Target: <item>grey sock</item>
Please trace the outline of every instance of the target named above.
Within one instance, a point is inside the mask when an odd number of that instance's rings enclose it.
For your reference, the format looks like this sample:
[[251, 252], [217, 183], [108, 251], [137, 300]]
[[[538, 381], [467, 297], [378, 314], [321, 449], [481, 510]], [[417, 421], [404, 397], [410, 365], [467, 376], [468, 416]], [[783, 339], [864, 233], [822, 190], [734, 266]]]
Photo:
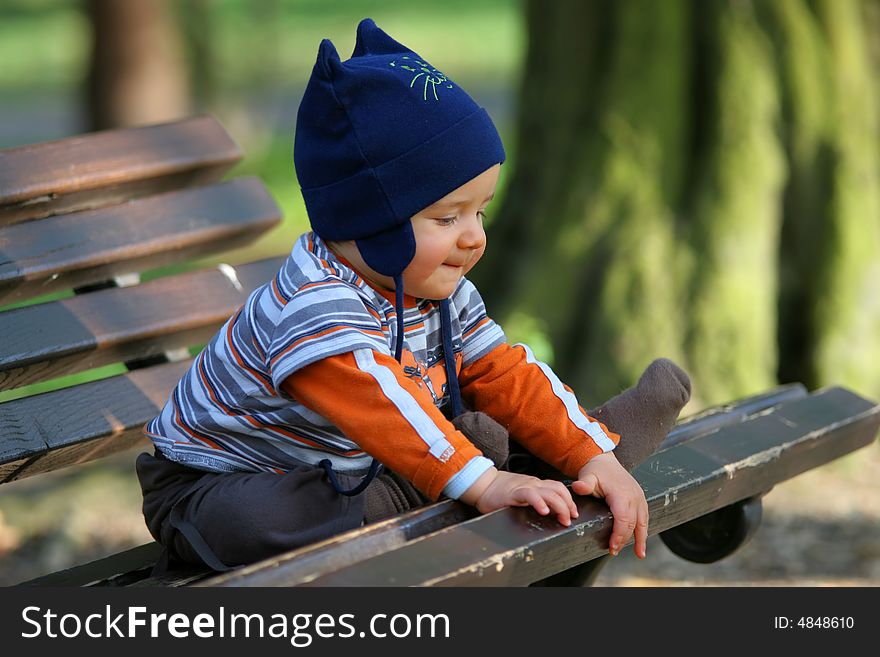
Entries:
[[505, 428], [485, 413], [468, 411], [461, 414], [452, 421], [453, 425], [469, 439], [476, 447], [500, 469], [505, 465], [509, 455], [509, 434]]
[[655, 452], [675, 423], [681, 410], [690, 398], [691, 384], [688, 375], [670, 359], [662, 358], [654, 361], [646, 368], [635, 386], [624, 391], [595, 410], [587, 411], [589, 415], [605, 424], [612, 431], [621, 435], [620, 441], [614, 452], [620, 462], [627, 470], [631, 470]]
[[364, 492], [364, 520], [367, 525], [430, 503], [430, 499], [423, 495], [407, 479], [388, 469], [377, 475]]

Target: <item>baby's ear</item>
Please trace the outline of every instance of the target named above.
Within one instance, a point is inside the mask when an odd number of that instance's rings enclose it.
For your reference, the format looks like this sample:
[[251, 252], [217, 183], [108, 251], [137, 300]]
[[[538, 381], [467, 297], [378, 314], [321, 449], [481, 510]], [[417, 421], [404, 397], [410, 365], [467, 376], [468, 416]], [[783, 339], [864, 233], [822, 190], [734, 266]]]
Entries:
[[333, 43], [328, 39], [323, 39], [320, 44], [318, 52], [317, 63], [317, 68], [323, 75], [326, 79], [331, 80], [334, 78], [336, 70], [342, 65], [337, 51]]
[[351, 57], [357, 57], [370, 54], [412, 53], [410, 49], [396, 41], [378, 27], [372, 19], [365, 17], [358, 26], [355, 46]]

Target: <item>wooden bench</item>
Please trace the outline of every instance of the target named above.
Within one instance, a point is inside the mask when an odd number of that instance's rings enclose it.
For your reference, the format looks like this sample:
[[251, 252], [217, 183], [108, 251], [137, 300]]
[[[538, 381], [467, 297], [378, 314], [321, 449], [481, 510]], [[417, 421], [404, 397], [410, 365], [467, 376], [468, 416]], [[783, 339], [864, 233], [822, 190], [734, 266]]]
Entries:
[[[256, 177], [219, 181], [242, 154], [220, 125], [211, 117], [199, 117], [170, 124], [104, 132], [0, 151], [0, 307], [55, 293], [59, 298], [0, 311], [0, 390], [7, 390], [112, 363], [126, 363], [126, 374], [0, 403], [0, 484], [90, 461], [115, 452], [146, 446], [140, 428], [156, 415], [190, 361], [190, 349], [205, 342], [243, 302], [250, 291], [273, 276], [282, 258], [182, 273], [140, 281], [140, 274], [158, 266], [185, 262], [247, 243], [279, 223], [280, 210]], [[192, 569], [153, 579], [150, 572], [160, 550], [154, 543], [34, 580], [31, 585], [384, 585], [588, 584], [602, 566], [612, 520], [605, 504], [592, 498], [578, 498], [580, 518], [568, 529], [524, 509], [507, 509], [481, 516], [458, 502], [445, 501], [223, 575]], [[747, 540], [760, 521], [760, 497], [776, 483], [871, 443], [880, 424], [880, 406], [840, 387], [812, 392], [794, 384], [708, 411], [679, 423], [658, 453], [635, 471], [649, 498], [652, 528], [678, 555], [705, 562], [721, 559]]]

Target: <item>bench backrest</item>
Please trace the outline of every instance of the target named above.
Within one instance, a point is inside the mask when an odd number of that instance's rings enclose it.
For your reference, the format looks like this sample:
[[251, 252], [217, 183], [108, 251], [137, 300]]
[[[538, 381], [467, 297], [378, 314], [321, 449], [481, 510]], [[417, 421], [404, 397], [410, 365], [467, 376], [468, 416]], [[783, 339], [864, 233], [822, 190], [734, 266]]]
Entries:
[[125, 363], [124, 374], [0, 403], [0, 484], [129, 448], [142, 439], [142, 425], [156, 415], [189, 363], [189, 348], [204, 343], [243, 302], [251, 290], [272, 277], [280, 263], [279, 257], [235, 267], [222, 266], [140, 282], [140, 272], [217, 253], [248, 243], [280, 222], [280, 211], [262, 183], [254, 177], [223, 181], [219, 180], [241, 157], [241, 151], [215, 119], [205, 116], [167, 124], [101, 132], [0, 151], [0, 392], [113, 363]]

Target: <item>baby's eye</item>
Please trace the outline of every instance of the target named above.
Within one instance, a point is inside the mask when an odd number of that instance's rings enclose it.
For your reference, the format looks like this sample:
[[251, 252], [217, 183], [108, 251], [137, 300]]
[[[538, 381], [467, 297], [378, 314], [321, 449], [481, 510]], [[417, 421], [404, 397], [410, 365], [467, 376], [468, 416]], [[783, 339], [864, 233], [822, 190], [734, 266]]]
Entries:
[[450, 217], [434, 218], [433, 220], [439, 224], [437, 225], [444, 226], [451, 226], [455, 222], [456, 218], [455, 216]]

